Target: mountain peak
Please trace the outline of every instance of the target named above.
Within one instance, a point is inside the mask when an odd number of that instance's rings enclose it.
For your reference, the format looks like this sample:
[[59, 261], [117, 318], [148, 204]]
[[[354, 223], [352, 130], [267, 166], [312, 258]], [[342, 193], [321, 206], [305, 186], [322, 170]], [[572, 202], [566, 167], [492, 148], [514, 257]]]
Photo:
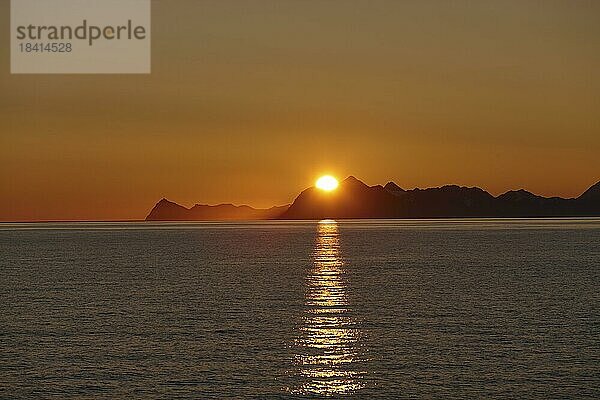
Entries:
[[150, 220], [174, 220], [181, 219], [182, 214], [183, 215], [190, 210], [180, 205], [170, 201], [163, 197], [153, 208], [145, 219]]
[[360, 180], [355, 177], [351, 175], [346, 178], [341, 182], [341, 186], [349, 187], [353, 187], [368, 188], [369, 186]]
[[406, 192], [406, 190], [402, 188], [394, 182], [390, 181], [383, 188], [389, 192], [396, 193], [402, 193]]
[[521, 199], [536, 198], [541, 197], [523, 189], [518, 189], [520, 190], [514, 190], [508, 191], [502, 195], [498, 196], [498, 198], [503, 199]]
[[586, 190], [579, 198], [579, 199], [583, 199], [587, 200], [598, 197], [600, 200], [600, 181], [599, 181]]
[[354, 176], [350, 175], [341, 182], [346, 183], [360, 183], [365, 184]]

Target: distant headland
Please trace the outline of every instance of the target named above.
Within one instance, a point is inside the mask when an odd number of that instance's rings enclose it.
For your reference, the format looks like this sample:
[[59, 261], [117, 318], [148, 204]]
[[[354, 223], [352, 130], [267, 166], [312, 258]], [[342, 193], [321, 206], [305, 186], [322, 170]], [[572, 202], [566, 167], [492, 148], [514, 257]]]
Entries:
[[341, 182], [334, 192], [324, 192], [314, 187], [307, 188], [296, 197], [292, 204], [264, 209], [257, 209], [247, 206], [236, 206], [229, 204], [214, 205], [197, 205], [187, 208], [165, 199], [160, 200], [146, 217], [146, 221], [192, 221], [245, 220], [315, 220], [327, 218], [339, 219], [412, 218], [445, 218], [496, 217], [500, 218], [521, 217], [567, 217], [600, 216], [600, 181], [576, 198], [544, 197], [522, 190], [510, 191], [495, 197], [481, 188], [450, 185], [435, 188], [406, 190], [392, 182], [382, 185], [369, 186], [351, 175]]

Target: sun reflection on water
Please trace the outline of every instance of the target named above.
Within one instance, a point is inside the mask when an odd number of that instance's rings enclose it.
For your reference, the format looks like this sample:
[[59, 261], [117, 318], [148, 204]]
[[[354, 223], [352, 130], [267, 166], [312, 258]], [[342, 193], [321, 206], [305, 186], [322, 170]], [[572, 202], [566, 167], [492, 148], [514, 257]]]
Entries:
[[339, 248], [338, 226], [336, 222], [331, 220], [319, 221], [315, 246], [313, 266], [306, 279], [305, 304], [305, 313], [296, 344], [297, 351], [295, 361], [299, 371], [301, 385], [291, 391], [299, 394], [328, 396], [352, 393], [364, 387], [364, 378], [365, 372], [357, 370], [357, 363], [360, 359], [359, 346], [360, 332], [357, 321], [352, 317], [351, 310], [347, 296], [348, 288], [345, 278], [345, 271]]

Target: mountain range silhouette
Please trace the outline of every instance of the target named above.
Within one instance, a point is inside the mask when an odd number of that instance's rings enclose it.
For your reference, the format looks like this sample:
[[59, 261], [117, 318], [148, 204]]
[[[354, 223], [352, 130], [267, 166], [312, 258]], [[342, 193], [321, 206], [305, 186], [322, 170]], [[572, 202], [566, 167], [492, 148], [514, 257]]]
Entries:
[[228, 203], [214, 206], [198, 204], [190, 208], [186, 208], [173, 202], [163, 199], [156, 204], [147, 217], [148, 221], [248, 220], [285, 219], [305, 220], [334, 219], [416, 218], [493, 217], [553, 217], [600, 216], [600, 181], [576, 198], [543, 197], [524, 190], [509, 191], [496, 197], [480, 188], [450, 185], [434, 188], [405, 190], [393, 182], [382, 185], [369, 186], [351, 175], [341, 182], [337, 190], [330, 192], [325, 192], [314, 187], [307, 188], [296, 197], [292, 204], [266, 209], [257, 209], [247, 206], [235, 206]]
[[275, 219], [279, 217], [284, 211], [288, 209], [289, 205], [277, 207], [273, 207], [269, 209], [256, 209], [246, 205], [238, 206], [230, 204], [211, 205], [197, 204], [190, 208], [186, 208], [178, 204], [162, 198], [154, 207], [146, 218], [147, 221], [191, 221], [214, 220], [252, 220]]

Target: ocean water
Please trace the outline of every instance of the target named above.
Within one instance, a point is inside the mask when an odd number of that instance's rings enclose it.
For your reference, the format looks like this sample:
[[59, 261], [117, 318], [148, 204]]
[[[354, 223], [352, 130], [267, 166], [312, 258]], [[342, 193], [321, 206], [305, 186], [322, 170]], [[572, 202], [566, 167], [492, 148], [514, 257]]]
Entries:
[[520, 220], [434, 220], [219, 223], [160, 223], [0, 224], [0, 398], [20, 399], [45, 398], [70, 399], [93, 398], [205, 399], [246, 398], [508, 398], [531, 399], [566, 398], [600, 398], [600, 219], [524, 219]]

